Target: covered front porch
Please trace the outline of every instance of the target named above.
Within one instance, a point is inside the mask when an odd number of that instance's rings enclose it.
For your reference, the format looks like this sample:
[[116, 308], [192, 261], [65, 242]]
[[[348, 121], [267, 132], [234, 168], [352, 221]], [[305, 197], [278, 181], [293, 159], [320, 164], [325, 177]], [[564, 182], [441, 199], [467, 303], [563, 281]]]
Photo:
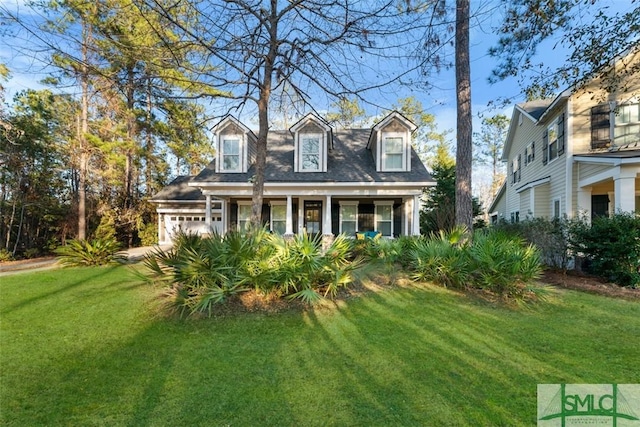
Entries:
[[575, 160], [577, 164], [577, 182], [576, 201], [577, 213], [589, 219], [602, 215], [611, 215], [621, 212], [640, 212], [640, 150], [592, 155], [575, 156]]
[[[388, 197], [374, 196], [352, 196], [327, 194], [328, 195], [292, 195], [280, 196], [264, 195], [261, 218], [262, 224], [274, 233], [285, 235], [291, 235], [303, 233], [329, 235], [343, 234], [354, 237], [356, 232], [378, 231], [382, 236], [390, 238], [406, 235], [420, 235], [419, 224], [420, 195]], [[205, 210], [204, 215], [206, 228], [223, 234], [231, 230], [241, 230], [249, 224], [251, 213], [251, 199], [242, 197], [216, 197], [205, 193]]]

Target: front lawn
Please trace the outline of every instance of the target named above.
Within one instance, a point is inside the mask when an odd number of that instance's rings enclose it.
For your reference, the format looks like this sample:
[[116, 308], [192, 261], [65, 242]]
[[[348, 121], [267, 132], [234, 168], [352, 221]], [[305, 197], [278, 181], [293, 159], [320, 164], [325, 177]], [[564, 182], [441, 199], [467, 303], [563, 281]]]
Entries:
[[519, 309], [496, 306], [434, 286], [394, 288], [343, 301], [333, 308], [294, 310], [271, 314], [247, 313], [203, 320], [178, 320], [162, 316], [158, 289], [143, 284], [127, 267], [104, 267], [41, 272], [0, 278], [0, 425], [127, 425], [249, 426], [258, 425], [324, 426], [331, 425], [536, 425], [536, 385], [540, 383], [640, 383], [638, 338], [640, 334], [640, 303], [562, 290], [555, 293], [549, 302]]

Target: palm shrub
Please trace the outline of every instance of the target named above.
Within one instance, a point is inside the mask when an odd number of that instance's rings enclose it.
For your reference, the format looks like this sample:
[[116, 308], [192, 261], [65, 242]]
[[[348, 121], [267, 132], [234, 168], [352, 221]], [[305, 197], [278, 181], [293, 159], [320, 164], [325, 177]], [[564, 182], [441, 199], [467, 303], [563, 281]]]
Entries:
[[448, 233], [442, 231], [427, 238], [416, 239], [413, 244], [413, 248], [407, 251], [408, 268], [416, 281], [430, 281], [445, 286], [460, 289], [483, 289], [508, 298], [522, 299], [526, 297], [529, 290], [528, 285], [541, 274], [540, 252], [535, 246], [528, 244], [520, 237], [495, 230], [480, 230], [475, 232], [472, 241], [463, 228], [457, 228]]
[[280, 261], [277, 274], [279, 283], [277, 288], [290, 299], [298, 299], [307, 303], [315, 303], [326, 297], [335, 297], [339, 289], [353, 282], [353, 273], [361, 264], [361, 258], [350, 259], [352, 247], [351, 242], [343, 235], [338, 235], [323, 253], [321, 235], [314, 236], [304, 233], [286, 241], [282, 236], [273, 236], [275, 251], [274, 256]]
[[413, 249], [408, 251], [407, 256], [409, 268], [412, 272], [412, 279], [419, 281], [432, 281], [441, 285], [460, 289], [465, 288], [468, 284], [471, 274], [467, 245], [461, 241], [461, 230], [457, 228], [448, 233], [442, 231], [437, 234], [432, 234], [429, 238], [416, 240]]
[[114, 237], [107, 237], [103, 238], [96, 238], [92, 240], [70, 240], [66, 245], [56, 248], [55, 252], [59, 257], [59, 262], [65, 266], [93, 266], [104, 265], [126, 261], [127, 257], [124, 253], [120, 252], [121, 245]]
[[165, 284], [174, 304], [181, 314], [193, 314], [200, 313], [211, 314], [214, 306], [225, 301], [231, 296], [245, 291], [253, 287], [268, 288], [269, 276], [274, 274], [270, 264], [263, 265], [267, 234], [262, 228], [245, 233], [237, 231], [230, 232], [223, 236], [217, 234], [204, 238], [196, 234], [179, 233], [174, 240], [173, 248], [165, 253], [158, 249], [145, 256], [144, 264], [152, 281]]
[[524, 296], [527, 289], [527, 284], [538, 278], [542, 272], [540, 252], [534, 245], [528, 244], [520, 237], [499, 231], [492, 230], [484, 232], [476, 232], [472, 243], [469, 249], [470, 261], [472, 265], [472, 280], [474, 287], [489, 290], [498, 294], [516, 298]]
[[181, 314], [211, 314], [215, 305], [225, 302], [231, 296], [253, 289], [257, 291], [300, 300], [307, 303], [314, 303], [325, 297], [333, 297], [341, 287], [348, 285], [353, 281], [353, 271], [360, 266], [359, 258], [350, 260], [351, 243], [343, 236], [338, 236], [326, 250], [322, 250], [321, 237], [314, 237], [304, 234], [289, 240], [261, 229], [245, 232], [229, 232], [224, 237], [216, 234], [206, 238], [195, 235], [178, 235], [171, 250], [164, 252], [157, 250], [146, 255], [144, 263], [150, 280], [165, 285], [174, 304]]

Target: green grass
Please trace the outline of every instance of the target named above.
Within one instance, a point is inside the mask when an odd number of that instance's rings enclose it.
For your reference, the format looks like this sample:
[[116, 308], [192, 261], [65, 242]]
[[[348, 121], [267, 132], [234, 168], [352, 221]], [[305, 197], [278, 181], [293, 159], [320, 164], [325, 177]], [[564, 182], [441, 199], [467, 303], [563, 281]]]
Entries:
[[53, 425], [198, 426], [457, 425], [536, 425], [536, 384], [541, 383], [639, 383], [640, 303], [560, 290], [550, 301], [528, 309], [501, 308], [437, 287], [394, 288], [340, 303], [337, 307], [269, 314], [250, 313], [205, 320], [175, 320], [161, 316], [159, 290], [143, 285], [127, 267], [104, 267], [41, 272], [0, 278], [0, 426]]

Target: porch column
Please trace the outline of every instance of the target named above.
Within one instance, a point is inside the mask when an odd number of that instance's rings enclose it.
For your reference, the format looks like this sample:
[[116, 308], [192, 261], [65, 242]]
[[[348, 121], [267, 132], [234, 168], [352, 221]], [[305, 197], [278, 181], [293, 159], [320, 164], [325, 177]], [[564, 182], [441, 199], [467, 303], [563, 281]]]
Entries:
[[583, 187], [578, 189], [577, 196], [577, 215], [584, 216], [585, 220], [590, 222], [592, 206], [591, 203], [592, 187]]
[[226, 200], [221, 198], [220, 200], [221, 206], [221, 227], [220, 234], [222, 235], [226, 234], [227, 230], [228, 230], [227, 221], [227, 202]]
[[205, 208], [205, 223], [208, 231], [210, 232], [211, 228], [211, 196], [206, 194], [205, 199], [206, 197]]
[[622, 166], [618, 177], [614, 178], [614, 214], [620, 212], [635, 212], [635, 184], [636, 170], [630, 167], [626, 168]]
[[413, 197], [413, 216], [412, 225], [413, 229], [412, 231], [412, 235], [420, 235], [420, 224], [419, 220], [420, 214], [419, 216], [420, 210], [420, 197], [421, 196], [417, 195]]
[[164, 226], [163, 221], [165, 214], [158, 214], [157, 217], [158, 221], [157, 225], [158, 229], [158, 242], [159, 244], [164, 243], [164, 238], [165, 240], [164, 233]]
[[403, 199], [403, 204], [402, 208], [403, 214], [403, 233], [401, 233], [405, 236], [409, 236], [409, 211], [410, 213], [409, 206], [409, 200], [411, 199]]
[[293, 221], [292, 200], [292, 196], [288, 195], [287, 197], [286, 208], [286, 222], [285, 235], [293, 235]]
[[325, 217], [323, 223], [323, 234], [328, 235], [334, 234], [332, 232], [332, 222], [331, 207], [331, 203], [332, 197], [329, 195], [326, 196], [325, 205]]

